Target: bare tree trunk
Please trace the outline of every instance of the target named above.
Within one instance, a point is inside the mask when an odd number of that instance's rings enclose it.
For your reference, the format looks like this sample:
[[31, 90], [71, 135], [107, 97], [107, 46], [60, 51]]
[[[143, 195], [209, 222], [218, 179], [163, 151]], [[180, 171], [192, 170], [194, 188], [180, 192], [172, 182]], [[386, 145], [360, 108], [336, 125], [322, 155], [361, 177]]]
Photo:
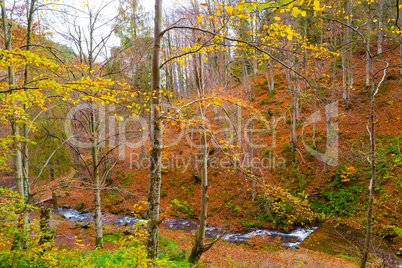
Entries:
[[[370, 58], [369, 51], [366, 50], [366, 80], [365, 85], [364, 92], [368, 91], [370, 84]], [[367, 24], [367, 38], [368, 46], [370, 46], [370, 38], [371, 40], [370, 31], [370, 19], [369, 17]]]
[[205, 247], [204, 243], [205, 237], [205, 232], [207, 216], [207, 212], [208, 198], [207, 192], [208, 184], [208, 175], [207, 168], [208, 170], [207, 162], [208, 158], [207, 137], [205, 131], [201, 135], [201, 151], [202, 159], [201, 182], [201, 205], [200, 220], [200, 224], [196, 234], [195, 243], [192, 250], [188, 260], [191, 263], [197, 263], [201, 257], [202, 253], [210, 248]]
[[53, 192], [52, 195], [52, 200], [53, 208], [56, 214], [58, 211], [58, 207], [57, 198], [58, 198], [57, 194]]
[[91, 127], [92, 135], [93, 135], [92, 140], [92, 152], [93, 170], [94, 192], [94, 203], [95, 209], [94, 213], [95, 231], [95, 247], [99, 248], [103, 248], [103, 229], [102, 225], [101, 204], [101, 199], [100, 194], [101, 192], [100, 175], [98, 159], [99, 147], [98, 141], [96, 133], [98, 133], [98, 124], [96, 116], [96, 105], [92, 105]]
[[401, 65], [400, 70], [400, 74], [402, 77], [402, 35], [400, 35], [400, 67]]
[[150, 175], [148, 201], [148, 209], [147, 213], [149, 218], [147, 225], [147, 229], [149, 236], [147, 246], [148, 257], [152, 259], [156, 259], [158, 252], [158, 243], [159, 221], [160, 199], [161, 177], [161, 164], [162, 142], [162, 130], [160, 114], [161, 95], [160, 90], [160, 69], [159, 64], [161, 44], [161, 36], [160, 36], [162, 24], [162, 0], [155, 0], [154, 41], [153, 47], [152, 70], [152, 83], [151, 96], [155, 96], [151, 100], [151, 142], [150, 165]]
[[[351, 87], [354, 85], [354, 78], [353, 57], [353, 45], [352, 47], [353, 31], [349, 28], [347, 28], [347, 34], [348, 38], [347, 42], [349, 43], [348, 58], [348, 86]], [[352, 0], [348, 0], [347, 2], [348, 8], [348, 25], [352, 25], [353, 11], [353, 9]], [[351, 104], [350, 103], [350, 95], [349, 90], [348, 88], [348, 92], [347, 105]]]
[[379, 10], [378, 27], [378, 32], [377, 49], [377, 54], [381, 54], [382, 52], [383, 35], [382, 31], [381, 27], [382, 28], [383, 10], [383, 1], [379, 1]]
[[[254, 119], [251, 124], [252, 124], [249, 133], [249, 144], [250, 162], [250, 173], [252, 174], [254, 173], [254, 169], [253, 165], [254, 159], [253, 160], [254, 155], [253, 140], [253, 133], [252, 129], [254, 129]], [[252, 201], [255, 201], [256, 197], [256, 179], [253, 175], [252, 182]], [[250, 95], [249, 102], [250, 106], [252, 105], [251, 102], [252, 102], [253, 90], [251, 90]]]
[[298, 93], [294, 92], [293, 97], [293, 107], [292, 126], [292, 132], [291, 136], [292, 152], [292, 160], [294, 164], [296, 164], [296, 160], [297, 144], [296, 124], [297, 117], [296, 112], [297, 114], [298, 101], [297, 94]]
[[347, 102], [348, 94], [347, 76], [347, 67], [346, 62], [347, 52], [345, 48], [343, 48], [341, 49], [342, 65], [342, 91], [343, 89], [342, 94], [343, 99]]
[[266, 74], [267, 84], [269, 91], [273, 91], [274, 89], [274, 74], [272, 64], [270, 59], [265, 61], [266, 69]]
[[316, 126], [315, 128], [316, 120], [316, 112], [317, 108], [316, 101], [317, 97], [316, 96], [316, 92], [314, 92], [314, 106], [313, 123], [313, 135], [312, 137], [313, 147], [316, 148], [315, 135], [316, 137]]
[[55, 232], [53, 228], [51, 209], [47, 208], [41, 208], [40, 211], [40, 227], [41, 237], [38, 244], [41, 245], [52, 242]]
[[370, 57], [370, 62], [371, 84], [371, 97], [370, 120], [370, 128], [371, 128], [369, 132], [371, 149], [371, 160], [370, 160], [372, 172], [372, 177], [370, 181], [369, 190], [369, 199], [367, 211], [367, 219], [366, 234], [363, 252], [361, 259], [360, 267], [363, 268], [365, 267], [368, 258], [369, 248], [371, 240], [372, 230], [373, 214], [373, 210], [374, 196], [376, 184], [376, 162], [375, 139], [375, 93], [376, 89], [375, 88], [373, 64], [373, 59], [374, 58]]

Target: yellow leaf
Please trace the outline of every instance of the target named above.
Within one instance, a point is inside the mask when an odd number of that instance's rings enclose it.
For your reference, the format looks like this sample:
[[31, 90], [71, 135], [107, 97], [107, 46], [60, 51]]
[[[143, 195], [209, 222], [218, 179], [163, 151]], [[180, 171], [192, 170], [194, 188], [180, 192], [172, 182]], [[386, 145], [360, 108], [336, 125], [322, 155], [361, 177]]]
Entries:
[[275, 17], [273, 18], [277, 21], [280, 21], [282, 19], [279, 17]]
[[199, 24], [203, 19], [201, 15], [199, 16], [197, 16], [197, 23]]
[[314, 4], [314, 9], [315, 11], [319, 11], [320, 9], [320, 2], [318, 0], [314, 0], [313, 6]]
[[306, 11], [301, 11], [301, 16], [304, 17], [306, 16]]
[[233, 11], [233, 7], [232, 6], [228, 6], [227, 5], [226, 10], [229, 15], [232, 15]]

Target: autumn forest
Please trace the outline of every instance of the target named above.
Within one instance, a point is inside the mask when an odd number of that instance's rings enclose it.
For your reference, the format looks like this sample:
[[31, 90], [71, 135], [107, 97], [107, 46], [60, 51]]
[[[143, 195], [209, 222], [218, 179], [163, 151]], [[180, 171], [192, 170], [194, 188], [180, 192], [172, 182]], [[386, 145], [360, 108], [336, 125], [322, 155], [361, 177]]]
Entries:
[[0, 60], [0, 267], [345, 267], [402, 267], [402, 3], [398, 0], [187, 0], [86, 0], [82, 1], [50, 0], [1, 0]]

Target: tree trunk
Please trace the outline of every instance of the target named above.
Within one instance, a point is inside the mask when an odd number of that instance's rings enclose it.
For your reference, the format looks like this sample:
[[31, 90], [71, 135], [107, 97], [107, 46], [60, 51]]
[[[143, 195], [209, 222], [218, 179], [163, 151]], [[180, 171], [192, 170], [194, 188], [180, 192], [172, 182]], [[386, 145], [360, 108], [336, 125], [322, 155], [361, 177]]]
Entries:
[[[23, 176], [24, 198], [27, 205], [30, 201], [29, 198], [30, 194], [29, 173], [29, 151], [28, 144], [27, 140], [29, 140], [29, 128], [27, 123], [23, 123], [23, 135], [25, 140], [23, 143], [22, 164]], [[32, 32], [33, 18], [33, 14], [35, 10], [35, 6], [36, 0], [31, 0], [28, 13], [27, 14], [27, 39], [26, 46], [27, 44], [26, 50], [29, 51], [31, 50], [32, 40]], [[30, 81], [30, 69], [28, 63], [25, 67], [24, 78], [24, 85], [27, 85]], [[24, 225], [28, 226], [29, 223], [28, 212], [25, 208], [23, 212]], [[23, 108], [26, 114], [27, 113], [27, 109], [24, 103]]]
[[54, 168], [54, 164], [52, 163], [49, 169], [49, 176], [51, 181], [53, 181], [55, 178]]
[[200, 221], [200, 225], [197, 231], [194, 245], [191, 253], [188, 260], [191, 263], [197, 263], [201, 257], [202, 253], [206, 251], [207, 249], [204, 244], [205, 236], [205, 232], [207, 216], [208, 197], [207, 193], [208, 189], [208, 175], [207, 168], [208, 170], [207, 162], [208, 158], [207, 137], [205, 131], [201, 135], [201, 148], [202, 160], [201, 183], [201, 204]]
[[272, 64], [270, 59], [265, 61], [266, 69], [266, 74], [267, 84], [269, 91], [273, 91], [274, 89], [274, 74]]
[[159, 221], [160, 199], [161, 177], [161, 164], [162, 142], [162, 130], [160, 114], [161, 95], [160, 90], [160, 69], [159, 64], [161, 44], [161, 36], [160, 36], [162, 24], [162, 0], [155, 0], [154, 41], [153, 47], [152, 70], [152, 78], [151, 101], [151, 129], [150, 136], [151, 142], [150, 165], [150, 175], [148, 199], [148, 209], [147, 213], [149, 218], [147, 225], [147, 229], [149, 236], [147, 246], [148, 257], [152, 259], [156, 259], [158, 252], [158, 243]]
[[377, 54], [381, 54], [382, 52], [382, 45], [383, 39], [382, 28], [383, 10], [383, 1], [379, 1], [379, 10], [378, 27], [378, 32], [377, 49]]
[[45, 208], [41, 208], [40, 211], [40, 227], [41, 237], [38, 244], [41, 245], [52, 242], [55, 232], [53, 228], [53, 226], [51, 214], [51, 209]]
[[58, 199], [57, 193], [54, 193], [53, 191], [52, 195], [52, 199], [53, 209], [55, 212], [56, 213], [58, 212], [58, 208], [57, 197]]
[[347, 67], [346, 62], [347, 62], [346, 58], [347, 56], [347, 52], [345, 48], [343, 48], [341, 49], [342, 65], [342, 95], [343, 99], [347, 102], [348, 94], [347, 75]]
[[375, 89], [374, 78], [373, 63], [373, 59], [371, 56], [370, 61], [371, 85], [371, 102], [370, 117], [371, 129], [369, 135], [370, 135], [371, 155], [371, 161], [372, 177], [370, 181], [369, 190], [369, 199], [367, 211], [367, 219], [366, 234], [363, 252], [361, 259], [360, 267], [363, 268], [365, 267], [367, 262], [372, 231], [373, 211], [374, 195], [376, 184], [376, 165], [375, 160], [376, 162], [375, 139], [375, 117], [374, 113], [375, 109]]
[[316, 137], [316, 125], [315, 127], [316, 121], [316, 113], [317, 109], [316, 100], [317, 98], [315, 90], [314, 91], [314, 106], [313, 123], [313, 132], [312, 137], [313, 147], [316, 148], [315, 135]]
[[[366, 51], [366, 80], [365, 85], [364, 92], [367, 92], [369, 88], [370, 84], [370, 60], [369, 51]], [[371, 40], [370, 31], [370, 17], [369, 20], [367, 23], [367, 45], [370, 46], [370, 38]]]
[[96, 116], [96, 105], [93, 104], [92, 107], [91, 126], [92, 136], [92, 152], [93, 170], [94, 192], [94, 203], [95, 209], [94, 213], [95, 231], [95, 248], [103, 248], [103, 229], [102, 225], [101, 204], [101, 199], [100, 195], [101, 191], [100, 177], [98, 160], [99, 146], [97, 137], [98, 129], [98, 124]]
[[[350, 28], [346, 28], [347, 32], [348, 38], [347, 42], [349, 43], [348, 58], [348, 85], [349, 87], [353, 87], [354, 83], [354, 78], [353, 57], [353, 47], [351, 43], [353, 39], [353, 32]], [[348, 25], [352, 25], [353, 13], [353, 8], [352, 1], [348, 0]], [[350, 95], [349, 90], [348, 88], [348, 92], [347, 105], [351, 104], [350, 103]]]

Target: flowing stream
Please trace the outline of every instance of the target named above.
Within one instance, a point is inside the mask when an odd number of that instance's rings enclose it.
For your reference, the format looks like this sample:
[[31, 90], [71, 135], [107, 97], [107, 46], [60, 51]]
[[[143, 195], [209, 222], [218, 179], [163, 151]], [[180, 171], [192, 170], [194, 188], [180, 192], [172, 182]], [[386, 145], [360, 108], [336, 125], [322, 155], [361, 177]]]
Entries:
[[[317, 227], [311, 228], [304, 227], [306, 228], [298, 228], [288, 233], [255, 228], [249, 228], [243, 232], [229, 233], [226, 234], [221, 238], [231, 243], [241, 243], [248, 244], [250, 238], [255, 236], [260, 237], [264, 236], [269, 238], [274, 239], [279, 237], [281, 245], [290, 248], [295, 248], [309, 235], [317, 229]], [[170, 230], [182, 230], [191, 232], [197, 230], [198, 226], [198, 221], [187, 219], [169, 219], [162, 222], [161, 226]], [[145, 220], [132, 217], [127, 215], [123, 216], [109, 213], [102, 214], [104, 223], [113, 224], [121, 226], [132, 226], [136, 224], [146, 222]], [[89, 212], [85, 212], [83, 213], [77, 210], [69, 208], [67, 209], [59, 208], [58, 212], [63, 215], [65, 219], [72, 221], [93, 221], [93, 213]], [[221, 227], [209, 226], [206, 229], [206, 237], [219, 237], [224, 231]]]

